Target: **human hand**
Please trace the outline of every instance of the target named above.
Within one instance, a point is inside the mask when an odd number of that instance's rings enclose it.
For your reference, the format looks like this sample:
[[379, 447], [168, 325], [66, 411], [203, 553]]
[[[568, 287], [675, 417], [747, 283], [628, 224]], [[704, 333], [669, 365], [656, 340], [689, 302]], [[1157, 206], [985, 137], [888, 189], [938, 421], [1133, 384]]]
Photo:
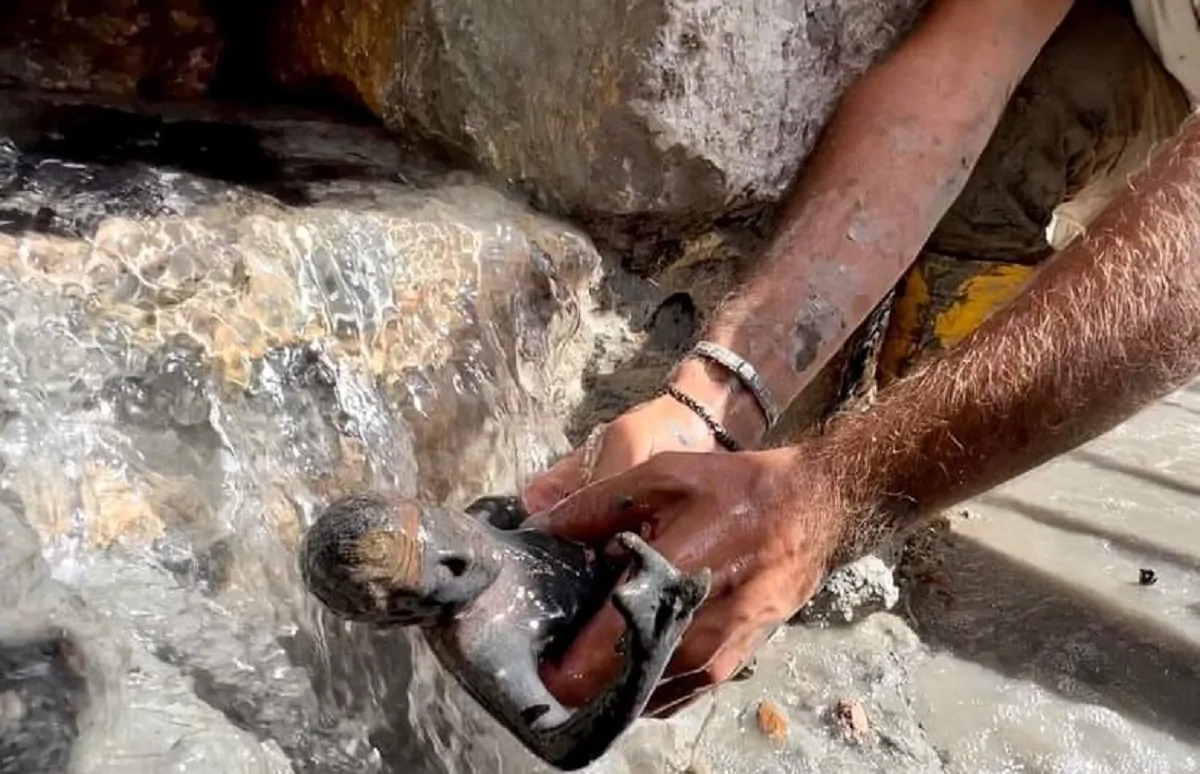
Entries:
[[[545, 511], [588, 484], [623, 472], [663, 452], [719, 452], [723, 450], [704, 421], [692, 410], [669, 395], [663, 395], [635, 406], [611, 422], [597, 426], [586, 442], [530, 482], [521, 495], [527, 511], [534, 514]], [[682, 363], [672, 378], [672, 384], [705, 407], [743, 447], [753, 447], [764, 430], [759, 407], [751, 394], [739, 388], [736, 376], [707, 362], [693, 359]]]
[[[713, 571], [711, 592], [679, 646], [646, 712], [660, 717], [675, 712], [704, 691], [731, 679], [775, 628], [789, 620], [816, 591], [837, 548], [844, 521], [830, 478], [820, 474], [815, 465], [798, 463], [804, 456], [797, 448], [761, 452], [715, 453], [663, 452], [613, 477], [584, 488], [546, 513], [532, 518], [533, 525], [567, 539], [598, 543], [626, 530], [639, 533], [682, 572], [694, 572], [706, 567]], [[544, 665], [543, 678], [552, 692], [567, 706], [582, 706], [614, 678], [620, 662], [615, 646], [625, 624], [610, 602], [587, 624], [557, 664]]]
[[564, 457], [548, 470], [531, 481], [521, 495], [527, 511], [534, 514], [545, 511], [588, 484], [625, 471], [657, 454], [672, 451], [715, 452], [720, 448], [703, 421], [689, 409], [668, 396], [662, 396], [636, 406], [609, 423], [597, 426], [584, 444]]

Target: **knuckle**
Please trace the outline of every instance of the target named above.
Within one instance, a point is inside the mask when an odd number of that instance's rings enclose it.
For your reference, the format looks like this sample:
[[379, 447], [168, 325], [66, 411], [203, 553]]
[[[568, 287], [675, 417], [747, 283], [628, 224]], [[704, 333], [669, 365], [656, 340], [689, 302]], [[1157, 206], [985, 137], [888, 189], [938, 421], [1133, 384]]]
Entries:
[[675, 657], [672, 661], [671, 672], [680, 677], [686, 677], [690, 680], [708, 684], [710, 678], [709, 671], [712, 659], [712, 648], [706, 643], [697, 638], [685, 638], [678, 649]]
[[672, 451], [663, 451], [652, 455], [643, 464], [643, 469], [651, 478], [664, 484], [677, 484], [682, 481], [681, 475], [686, 473], [688, 464], [688, 455], [682, 452]]
[[706, 666], [706, 672], [713, 686], [724, 684], [732, 680], [742, 668], [746, 655], [737, 648], [724, 649], [713, 657]]
[[723, 684], [732, 680], [736, 673], [738, 668], [738, 662], [729, 660], [723, 657], [719, 657], [707, 666], [705, 672], [709, 686], [717, 686]]

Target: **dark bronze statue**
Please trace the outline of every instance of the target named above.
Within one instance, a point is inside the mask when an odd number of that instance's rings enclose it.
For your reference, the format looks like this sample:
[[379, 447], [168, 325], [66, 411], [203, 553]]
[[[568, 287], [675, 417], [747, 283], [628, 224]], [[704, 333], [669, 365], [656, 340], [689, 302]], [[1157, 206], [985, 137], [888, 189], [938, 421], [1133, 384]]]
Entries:
[[541, 531], [520, 526], [525, 517], [517, 498], [482, 498], [463, 512], [375, 494], [359, 494], [330, 504], [304, 538], [301, 567], [307, 588], [336, 616], [378, 627], [420, 626], [438, 659], [481, 705], [536, 755], [561, 770], [577, 770], [598, 759], [641, 714], [676, 647], [710, 588], [709, 572], [683, 575], [637, 535], [623, 532], [618, 539], [630, 558], [630, 579], [612, 593], [613, 603], [627, 623], [621, 643], [623, 666], [612, 684], [587, 705], [573, 712], [557, 702], [538, 677], [539, 661], [557, 657], [586, 620], [602, 606], [625, 567], [591, 547], [562, 540]]

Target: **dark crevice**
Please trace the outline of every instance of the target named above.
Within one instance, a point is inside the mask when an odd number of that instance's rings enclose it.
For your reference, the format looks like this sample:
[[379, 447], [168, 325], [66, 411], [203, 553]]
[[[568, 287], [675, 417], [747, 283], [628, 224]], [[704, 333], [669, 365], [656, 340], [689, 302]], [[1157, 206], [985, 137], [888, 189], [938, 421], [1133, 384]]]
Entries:
[[32, 640], [0, 643], [0, 770], [6, 774], [67, 774], [79, 732], [80, 717], [88, 702], [88, 688], [81, 652], [66, 631], [49, 631]]
[[209, 85], [208, 96], [216, 100], [242, 102], [262, 99], [274, 90], [270, 69], [270, 50], [269, 46], [272, 11], [279, 6], [278, 0], [205, 0], [204, 8], [217, 25], [223, 45], [214, 76]]
[[74, 161], [107, 164], [120, 164], [134, 161], [152, 165], [171, 166], [208, 177], [251, 186], [278, 180], [281, 174], [280, 161], [262, 150], [260, 133], [251, 126], [190, 120], [168, 121], [158, 117], [93, 106], [63, 105], [57, 110], [45, 112], [38, 116], [42, 124], [38, 139], [22, 148], [30, 154]]
[[360, 100], [353, 85], [341, 78], [317, 78], [309, 80], [302, 88], [288, 88], [280, 85], [274, 76], [271, 58], [271, 42], [286, 3], [295, 0], [205, 0], [205, 9], [215, 21], [223, 41], [223, 49], [207, 93], [208, 98], [220, 103], [255, 106], [269, 104], [300, 107], [328, 115], [331, 120], [355, 125], [378, 126], [382, 123]]

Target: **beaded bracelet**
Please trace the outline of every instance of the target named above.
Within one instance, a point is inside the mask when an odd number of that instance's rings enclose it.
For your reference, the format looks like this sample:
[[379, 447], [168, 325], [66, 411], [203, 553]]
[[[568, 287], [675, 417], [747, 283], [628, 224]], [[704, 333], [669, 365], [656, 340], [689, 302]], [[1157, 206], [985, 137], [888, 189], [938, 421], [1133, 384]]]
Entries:
[[728, 431], [712, 414], [703, 404], [672, 385], [668, 385], [660, 391], [660, 395], [668, 395], [689, 409], [704, 422], [718, 443], [727, 450], [733, 452], [741, 451], [741, 447]]

